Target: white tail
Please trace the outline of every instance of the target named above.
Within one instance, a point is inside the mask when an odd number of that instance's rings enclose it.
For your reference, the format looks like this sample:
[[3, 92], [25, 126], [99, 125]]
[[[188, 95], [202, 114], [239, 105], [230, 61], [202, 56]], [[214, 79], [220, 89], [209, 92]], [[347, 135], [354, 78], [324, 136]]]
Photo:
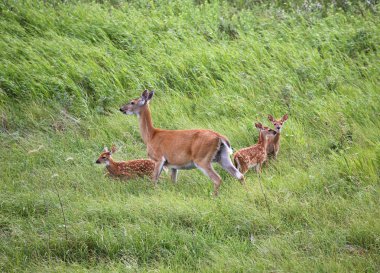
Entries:
[[217, 162], [227, 171], [243, 183], [244, 176], [233, 166], [229, 156], [231, 151], [231, 147], [226, 137], [214, 131], [201, 129], [189, 130], [164, 130], [153, 127], [151, 116], [148, 103], [152, 99], [154, 92], [145, 90], [139, 98], [135, 99], [124, 105], [119, 110], [125, 114], [136, 114], [139, 119], [140, 132], [143, 140], [147, 147], [147, 151], [150, 158], [155, 162], [154, 179], [155, 185], [161, 173], [163, 166], [167, 166], [172, 169], [172, 180], [176, 182], [178, 169], [187, 169], [198, 168], [214, 182], [214, 194], [217, 195], [221, 180], [220, 176], [216, 173], [212, 166], [211, 162]]

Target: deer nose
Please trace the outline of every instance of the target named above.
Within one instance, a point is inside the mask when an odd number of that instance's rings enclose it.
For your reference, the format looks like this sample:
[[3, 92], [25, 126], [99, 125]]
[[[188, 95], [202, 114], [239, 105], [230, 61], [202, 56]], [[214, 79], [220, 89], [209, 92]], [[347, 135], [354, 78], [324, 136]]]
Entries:
[[123, 112], [123, 108], [118, 109], [122, 112]]
[[98, 164], [102, 163], [98, 160], [100, 159], [96, 160], [95, 164], [96, 163]]
[[279, 130], [281, 127], [278, 126], [277, 129]]

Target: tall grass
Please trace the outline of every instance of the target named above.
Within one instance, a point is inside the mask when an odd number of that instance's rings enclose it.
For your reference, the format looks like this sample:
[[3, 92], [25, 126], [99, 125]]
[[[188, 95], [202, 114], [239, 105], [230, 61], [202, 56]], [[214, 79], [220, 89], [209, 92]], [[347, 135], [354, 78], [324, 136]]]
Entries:
[[[320, 6], [314, 1], [269, 4], [258, 1], [109, 1], [3, 1], [0, 5], [0, 99], [1, 137], [0, 158], [0, 269], [5, 272], [87, 272], [153, 271], [176, 272], [203, 271], [255, 272], [261, 271], [310, 272], [378, 272], [380, 263], [379, 170], [380, 163], [379, 118], [380, 103], [379, 74], [379, 19], [374, 1], [323, 1]], [[216, 166], [224, 181], [218, 198], [211, 198], [212, 183], [197, 170], [180, 172], [178, 184], [172, 184], [164, 173], [156, 190], [148, 180], [140, 179], [126, 183], [104, 177], [103, 169], [94, 163], [103, 146], [114, 143], [120, 147], [115, 159], [147, 157], [135, 117], [121, 115], [117, 110], [121, 104], [139, 95], [144, 88], [157, 90], [151, 104], [154, 124], [162, 129], [209, 128], [228, 136], [235, 150], [256, 143], [258, 134], [253, 125], [256, 120], [268, 124], [267, 113], [278, 117], [288, 112], [290, 117], [284, 128], [279, 158], [264, 169], [262, 179], [271, 209], [270, 217], [255, 172], [247, 173], [248, 191], [221, 169]]]

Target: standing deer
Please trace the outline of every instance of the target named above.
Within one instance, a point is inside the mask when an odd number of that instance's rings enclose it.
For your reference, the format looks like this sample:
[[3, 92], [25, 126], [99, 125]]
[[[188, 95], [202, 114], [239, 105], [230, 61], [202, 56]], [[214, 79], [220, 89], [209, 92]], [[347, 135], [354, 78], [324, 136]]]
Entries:
[[152, 160], [146, 159], [141, 159], [117, 162], [112, 159], [112, 154], [116, 151], [116, 147], [113, 145], [110, 152], [106, 146], [103, 151], [100, 155], [96, 162], [98, 164], [105, 163], [108, 171], [108, 175], [115, 177], [123, 178], [128, 180], [129, 179], [139, 177], [148, 176], [152, 179], [155, 164]]
[[280, 146], [280, 141], [281, 131], [283, 124], [287, 121], [288, 117], [288, 116], [286, 113], [282, 118], [277, 120], [273, 118], [273, 116], [272, 115], [268, 115], [268, 120], [271, 121], [274, 126], [274, 130], [278, 133], [274, 136], [271, 136], [269, 139], [268, 147], [267, 148], [267, 152], [269, 156], [273, 156], [276, 160], [279, 150]]
[[220, 177], [213, 168], [212, 162], [217, 162], [228, 172], [243, 184], [244, 182], [244, 177], [233, 165], [229, 156], [232, 152], [228, 139], [224, 136], [214, 131], [201, 129], [185, 130], [166, 130], [153, 127], [149, 103], [154, 94], [154, 91], [145, 90], [139, 98], [132, 100], [120, 108], [121, 112], [128, 115], [138, 115], [140, 132], [144, 143], [146, 144], [148, 156], [155, 162], [155, 167], [153, 177], [155, 187], [163, 167], [164, 166], [171, 168], [171, 178], [174, 183], [177, 179], [178, 170], [198, 168], [200, 170], [214, 182], [214, 195], [217, 196], [221, 181]]
[[266, 161], [267, 157], [267, 147], [269, 142], [268, 138], [277, 134], [276, 131], [272, 130], [267, 127], [263, 127], [261, 123], [255, 123], [255, 127], [260, 131], [258, 143], [254, 145], [240, 150], [236, 152], [233, 156], [235, 166], [236, 166], [241, 173], [245, 174], [250, 168], [255, 167], [256, 171], [261, 173], [262, 164]]

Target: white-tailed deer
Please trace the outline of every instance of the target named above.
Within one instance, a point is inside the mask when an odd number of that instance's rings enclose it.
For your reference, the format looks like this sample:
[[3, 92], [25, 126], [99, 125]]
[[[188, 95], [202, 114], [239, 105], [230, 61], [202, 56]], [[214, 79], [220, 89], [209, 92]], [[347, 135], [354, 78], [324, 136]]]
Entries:
[[274, 130], [278, 133], [274, 136], [269, 137], [269, 142], [267, 148], [267, 150], [268, 156], [272, 156], [276, 159], [279, 151], [280, 145], [281, 130], [283, 125], [287, 120], [289, 115], [285, 114], [282, 118], [278, 120], [274, 119], [272, 115], [268, 115], [268, 120], [271, 121], [274, 126]]
[[136, 114], [138, 116], [140, 131], [143, 141], [147, 147], [148, 156], [155, 162], [154, 179], [155, 186], [164, 165], [171, 168], [171, 179], [176, 182], [178, 170], [198, 168], [214, 182], [214, 195], [217, 195], [221, 182], [221, 177], [213, 170], [212, 162], [217, 162], [227, 171], [232, 175], [244, 183], [244, 177], [233, 165], [229, 156], [233, 152], [227, 138], [216, 132], [209, 130], [200, 129], [186, 130], [167, 130], [156, 128], [153, 125], [149, 106], [149, 102], [154, 95], [154, 91], [145, 90], [139, 98], [132, 100], [120, 108], [121, 112], [128, 115]]
[[116, 151], [116, 147], [113, 145], [110, 152], [106, 146], [104, 150], [96, 161], [97, 164], [105, 163], [108, 171], [108, 175], [115, 177], [123, 178], [128, 180], [133, 178], [147, 176], [153, 179], [153, 173], [155, 164], [152, 160], [146, 159], [141, 159], [117, 162], [112, 159], [112, 154]]
[[269, 136], [273, 136], [277, 134], [274, 130], [272, 130], [267, 127], [263, 127], [261, 123], [255, 123], [255, 127], [260, 131], [259, 135], [259, 139], [256, 145], [245, 148], [238, 150], [233, 156], [235, 166], [236, 166], [241, 173], [245, 174], [250, 168], [255, 167], [257, 172], [261, 172], [261, 168], [264, 161], [265, 162], [267, 158], [267, 147], [269, 140], [268, 141]]

